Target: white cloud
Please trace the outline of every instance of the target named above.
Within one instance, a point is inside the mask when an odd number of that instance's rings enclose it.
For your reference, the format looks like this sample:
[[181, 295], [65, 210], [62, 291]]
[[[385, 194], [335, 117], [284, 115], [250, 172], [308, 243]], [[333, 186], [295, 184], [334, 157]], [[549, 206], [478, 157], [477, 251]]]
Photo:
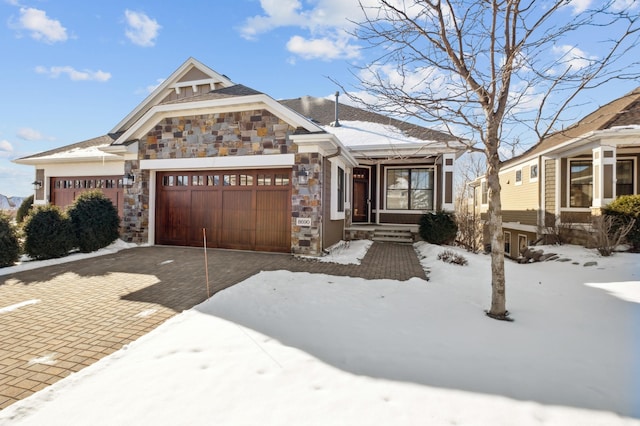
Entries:
[[640, 7], [640, 3], [636, 0], [614, 0], [612, 6], [612, 8], [616, 11], [618, 11], [630, 9], [635, 9], [639, 7]]
[[573, 8], [573, 12], [574, 14], [578, 14], [583, 12], [589, 8], [592, 2], [592, 0], [572, 0], [569, 4], [569, 6]]
[[31, 141], [41, 141], [46, 140], [50, 141], [55, 140], [55, 138], [48, 136], [43, 135], [42, 133], [34, 129], [30, 128], [20, 128], [17, 133], [17, 137], [24, 140]]
[[151, 93], [160, 85], [166, 80], [162, 78], [158, 78], [160, 79], [156, 79], [156, 84], [152, 84], [147, 86], [143, 88], [139, 88], [135, 90], [135, 94], [146, 95], [150, 94]]
[[96, 71], [86, 70], [79, 71], [70, 66], [58, 66], [48, 67], [38, 66], [34, 70], [40, 74], [45, 74], [52, 78], [58, 78], [60, 75], [65, 74], [73, 81], [91, 81], [106, 82], [111, 78], [111, 74], [100, 70]]
[[125, 16], [127, 24], [127, 28], [125, 34], [130, 41], [135, 44], [144, 47], [150, 47], [155, 45], [155, 40], [157, 37], [160, 29], [162, 28], [155, 19], [150, 18], [145, 13], [125, 10]]
[[344, 58], [345, 59], [351, 59], [358, 58], [360, 55], [358, 47], [349, 44], [346, 38], [339, 40], [331, 39], [326, 37], [313, 39], [305, 39], [304, 37], [296, 35], [289, 40], [286, 47], [291, 52], [305, 59], [314, 59], [331, 60]]
[[0, 158], [6, 158], [10, 157], [13, 153], [14, 149], [11, 143], [6, 140], [0, 140]]
[[[319, 0], [312, 2], [302, 2], [298, 0], [259, 0], [264, 14], [248, 17], [240, 30], [241, 35], [247, 39], [254, 39], [260, 34], [274, 30], [280, 27], [290, 27], [299, 28], [305, 34], [297, 34], [291, 37], [287, 44], [287, 50], [304, 59], [320, 59], [329, 60], [346, 58], [351, 59], [361, 56], [355, 38], [345, 32], [353, 28], [352, 20], [359, 20], [362, 15], [358, 2], [339, 0]], [[363, 5], [372, 4], [375, 0], [362, 0]], [[295, 62], [294, 58], [289, 60], [290, 63]]]
[[593, 61], [598, 59], [598, 56], [588, 55], [587, 53], [576, 47], [568, 45], [561, 45], [552, 47], [553, 52], [558, 58], [558, 63], [570, 67], [574, 71], [585, 68], [593, 64]]
[[58, 20], [51, 19], [47, 16], [45, 11], [33, 8], [21, 8], [19, 22], [18, 21], [19, 28], [27, 30], [31, 32], [31, 37], [37, 40], [50, 43], [66, 41], [68, 38], [66, 30]]

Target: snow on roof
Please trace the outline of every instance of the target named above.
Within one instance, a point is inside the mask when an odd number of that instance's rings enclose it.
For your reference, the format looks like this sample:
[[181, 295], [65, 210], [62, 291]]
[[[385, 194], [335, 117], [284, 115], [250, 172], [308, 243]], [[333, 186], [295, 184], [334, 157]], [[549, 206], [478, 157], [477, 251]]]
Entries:
[[104, 152], [100, 149], [110, 146], [110, 144], [105, 144], [87, 147], [79, 147], [64, 151], [56, 152], [46, 156], [39, 157], [40, 160], [45, 159], [68, 159], [91, 158], [95, 158], [104, 159], [102, 158], [116, 159], [121, 158], [120, 156]]
[[337, 136], [344, 145], [352, 149], [376, 146], [379, 147], [390, 147], [390, 146], [411, 148], [427, 145], [431, 148], [447, 148], [447, 144], [443, 142], [425, 140], [405, 135], [400, 129], [392, 125], [363, 121], [348, 121], [340, 120], [340, 127], [326, 126], [321, 126], [324, 130]]

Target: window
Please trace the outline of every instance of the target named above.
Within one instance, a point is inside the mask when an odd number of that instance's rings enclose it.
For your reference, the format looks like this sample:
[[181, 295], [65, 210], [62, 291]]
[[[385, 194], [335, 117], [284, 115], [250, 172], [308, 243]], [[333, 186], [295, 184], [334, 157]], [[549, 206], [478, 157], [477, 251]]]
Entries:
[[207, 186], [218, 186], [219, 184], [220, 177], [217, 175], [208, 175], [207, 178]]
[[253, 184], [253, 176], [251, 175], [246, 175], [242, 174], [240, 175], [239, 176], [239, 185], [242, 186], [252, 186]]
[[192, 186], [203, 186], [204, 184], [204, 176], [200, 175], [193, 175], [192, 178]]
[[522, 254], [527, 248], [529, 244], [528, 245], [528, 240], [526, 236], [521, 234], [519, 234], [518, 237], [518, 247], [519, 253], [517, 254]]
[[433, 210], [434, 176], [433, 169], [387, 169], [386, 194], [386, 209], [411, 210]]
[[345, 174], [344, 169], [338, 166], [337, 180], [338, 178], [337, 187], [337, 212], [344, 212], [345, 190]]
[[517, 185], [522, 184], [522, 169], [517, 169], [515, 173], [515, 184]]
[[534, 164], [530, 166], [530, 181], [536, 181], [538, 178], [538, 165], [536, 164]]
[[592, 203], [593, 185], [593, 166], [591, 160], [578, 160], [574, 161], [570, 161], [570, 207], [581, 207], [583, 208], [590, 207]]
[[511, 256], [511, 232], [505, 231], [504, 234], [504, 249], [505, 255], [510, 256]]
[[176, 186], [188, 186], [189, 184], [189, 177], [185, 175], [179, 175], [177, 176], [176, 177]]
[[616, 164], [616, 196], [627, 195], [633, 195], [634, 189], [634, 160], [618, 160]]
[[481, 204], [485, 205], [488, 204], [488, 185], [486, 181], [482, 181], [484, 182], [481, 182]]
[[163, 176], [163, 186], [174, 186], [174, 176]]

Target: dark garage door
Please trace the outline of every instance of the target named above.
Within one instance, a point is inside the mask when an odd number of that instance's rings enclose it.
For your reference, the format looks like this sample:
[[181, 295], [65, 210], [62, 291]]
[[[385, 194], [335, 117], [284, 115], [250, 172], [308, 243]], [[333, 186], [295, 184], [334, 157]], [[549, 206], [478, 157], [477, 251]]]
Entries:
[[291, 169], [272, 169], [268, 170], [236, 171], [211, 171], [157, 172], [156, 244], [203, 246], [203, 228], [206, 229], [207, 246], [233, 249], [290, 252], [291, 216]]
[[78, 195], [86, 191], [95, 190], [100, 190], [106, 197], [110, 199], [118, 211], [120, 217], [123, 217], [123, 191], [122, 176], [84, 176], [82, 177], [52, 177], [50, 181], [51, 203], [64, 209], [73, 203]]

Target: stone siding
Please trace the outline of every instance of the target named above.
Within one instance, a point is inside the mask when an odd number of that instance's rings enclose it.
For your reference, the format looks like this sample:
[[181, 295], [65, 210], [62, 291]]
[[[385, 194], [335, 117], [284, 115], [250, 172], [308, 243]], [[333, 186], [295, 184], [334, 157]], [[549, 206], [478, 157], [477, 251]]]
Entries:
[[[287, 137], [296, 130], [266, 110], [259, 110], [180, 117], [164, 118], [139, 143], [139, 159], [201, 158], [206, 157], [261, 155], [295, 153], [295, 164], [292, 169], [291, 248], [292, 254], [319, 255], [321, 250], [322, 196], [322, 157], [316, 153], [297, 154], [297, 146]], [[124, 190], [124, 239], [131, 242], [147, 243], [149, 235], [149, 214], [156, 214], [149, 211], [149, 186], [150, 172], [139, 170], [139, 161], [126, 161], [125, 173], [132, 172], [135, 177], [134, 185]], [[297, 173], [303, 168], [309, 173], [308, 185], [299, 185]], [[296, 217], [311, 218], [311, 227], [296, 226]]]
[[[322, 156], [317, 153], [305, 153], [295, 155], [295, 164], [293, 168], [292, 207], [292, 234], [291, 238], [292, 254], [319, 255], [321, 250], [322, 196], [322, 183], [323, 179]], [[297, 175], [303, 168], [308, 172], [308, 185], [299, 185]], [[296, 225], [296, 218], [311, 218], [311, 227]]]

